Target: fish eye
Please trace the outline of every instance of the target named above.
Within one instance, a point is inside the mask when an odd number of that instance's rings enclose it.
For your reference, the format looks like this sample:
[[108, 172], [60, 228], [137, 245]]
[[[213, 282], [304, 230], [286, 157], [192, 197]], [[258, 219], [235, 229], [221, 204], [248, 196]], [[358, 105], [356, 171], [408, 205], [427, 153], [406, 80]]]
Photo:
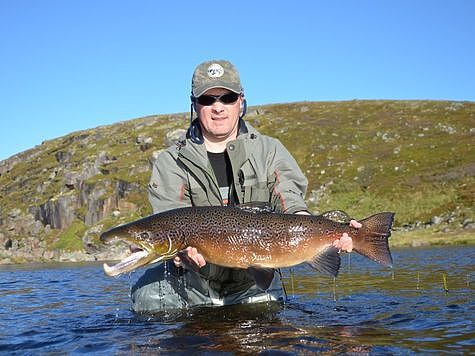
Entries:
[[140, 238], [143, 239], [148, 239], [149, 237], [149, 233], [147, 232], [144, 232], [140, 233]]

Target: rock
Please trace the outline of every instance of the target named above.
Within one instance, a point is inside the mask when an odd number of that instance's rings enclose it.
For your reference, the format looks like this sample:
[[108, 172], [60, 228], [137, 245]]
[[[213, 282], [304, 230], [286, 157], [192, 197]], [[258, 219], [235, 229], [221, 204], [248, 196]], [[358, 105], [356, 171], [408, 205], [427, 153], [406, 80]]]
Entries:
[[123, 213], [127, 213], [137, 211], [137, 205], [133, 203], [123, 200], [119, 200], [118, 207], [119, 211]]
[[127, 196], [129, 193], [133, 192], [142, 193], [140, 192], [145, 192], [145, 188], [143, 187], [138, 183], [131, 183], [126, 181], [120, 180], [119, 179], [116, 183], [116, 192], [119, 198], [123, 198]]
[[139, 145], [141, 150], [144, 151], [148, 149], [151, 145], [153, 141], [154, 140], [150, 137], [145, 136], [143, 135], [139, 135], [136, 139], [136, 144], [138, 144]]
[[6, 239], [8, 240], [4, 241], [3, 246], [5, 250], [10, 250], [13, 246], [13, 241], [10, 239]]
[[98, 155], [94, 163], [94, 166], [97, 170], [100, 166], [111, 163], [111, 159], [110, 159], [105, 151], [101, 151]]
[[52, 260], [55, 258], [55, 254], [54, 251], [50, 250], [47, 250], [43, 251], [43, 253], [42, 258], [46, 260]]
[[116, 205], [116, 201], [115, 196], [111, 196], [104, 198], [106, 195], [106, 190], [101, 187], [96, 187], [91, 193], [88, 197], [87, 202], [87, 211], [84, 219], [84, 223], [89, 226], [93, 225], [114, 209]]
[[6, 160], [0, 161], [0, 176], [4, 175], [5, 173], [9, 173], [17, 163], [21, 162], [21, 160], [19, 156], [17, 155], [15, 155]]
[[7, 250], [11, 250], [15, 251], [19, 249], [19, 244], [18, 240], [14, 239], [16, 240], [11, 240], [10, 239], [11, 243], [9, 243], [10, 248]]
[[148, 163], [147, 165], [131, 166], [129, 169], [128, 175], [131, 176], [150, 171], [150, 166]]
[[463, 228], [466, 229], [475, 229], [475, 222], [473, 220], [469, 219], [465, 219], [462, 224]]
[[33, 236], [39, 236], [40, 234], [43, 230], [43, 226], [41, 222], [37, 220], [35, 220], [31, 226], [30, 229], [30, 234]]
[[434, 225], [438, 225], [442, 223], [443, 222], [443, 218], [438, 216], [435, 216], [431, 218], [430, 223], [430, 224]]
[[177, 129], [167, 132], [164, 142], [164, 143], [166, 146], [170, 146], [174, 145], [180, 140], [184, 139], [186, 134], [186, 130], [182, 129]]
[[457, 132], [456, 129], [450, 126], [443, 124], [439, 122], [438, 124], [437, 122], [436, 129], [437, 127], [440, 131], [445, 132], [451, 135]]
[[249, 118], [258, 116], [259, 114], [260, 116], [260, 112], [259, 109], [254, 109], [256, 110], [248, 110], [246, 114], [246, 117], [250, 117]]
[[55, 154], [56, 161], [59, 163], [63, 164], [69, 162], [74, 153], [75, 152], [69, 151], [57, 151]]
[[153, 164], [153, 163], [164, 150], [162, 149], [163, 150], [158, 150], [153, 152], [150, 159], [151, 163]]
[[63, 181], [65, 186], [70, 189], [78, 188], [81, 178], [80, 174], [76, 172], [65, 172]]
[[10, 219], [14, 219], [20, 216], [22, 212], [21, 211], [20, 209], [16, 208], [14, 209], [13, 209], [9, 212], [8, 216]]
[[37, 247], [39, 248], [32, 249], [30, 253], [32, 258], [36, 261], [41, 259], [42, 258], [43, 258], [45, 251], [44, 249]]
[[82, 243], [84, 248], [87, 253], [92, 254], [100, 252], [100, 251], [104, 245], [100, 244], [99, 241], [99, 237], [103, 229], [103, 224], [97, 225], [92, 227], [88, 230], [86, 232], [82, 238]]

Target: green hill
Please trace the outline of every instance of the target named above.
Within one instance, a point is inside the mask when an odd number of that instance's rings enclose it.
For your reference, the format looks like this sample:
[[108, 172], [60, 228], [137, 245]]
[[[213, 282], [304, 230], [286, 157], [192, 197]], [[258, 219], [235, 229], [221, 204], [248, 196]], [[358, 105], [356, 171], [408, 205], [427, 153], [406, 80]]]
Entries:
[[[400, 231], [417, 229], [423, 235], [438, 233], [448, 236], [455, 231], [473, 241], [475, 183], [475, 151], [473, 146], [475, 133], [475, 103], [438, 101], [355, 101], [342, 102], [307, 102], [250, 107], [246, 119], [261, 132], [279, 138], [295, 157], [310, 181], [307, 199], [310, 209], [316, 213], [336, 209], [344, 210], [358, 219], [383, 210], [396, 211], [395, 229]], [[150, 163], [156, 153], [174, 142], [172, 137], [188, 126], [188, 114], [177, 114], [146, 117], [77, 132], [52, 140], [0, 162], [0, 261], [56, 260], [73, 251], [84, 250], [93, 258], [100, 258], [97, 237], [102, 229], [146, 215], [151, 212], [147, 199], [146, 188], [150, 173]], [[441, 243], [446, 238], [440, 234]]]

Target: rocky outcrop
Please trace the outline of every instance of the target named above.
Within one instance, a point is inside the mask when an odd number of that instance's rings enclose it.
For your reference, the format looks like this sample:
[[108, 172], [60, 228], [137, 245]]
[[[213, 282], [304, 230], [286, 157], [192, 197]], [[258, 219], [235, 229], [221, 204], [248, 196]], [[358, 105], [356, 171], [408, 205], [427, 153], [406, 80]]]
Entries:
[[39, 221], [30, 213], [23, 214], [20, 209], [13, 209], [9, 213], [5, 222], [4, 221], [2, 232], [0, 232], [0, 262], [5, 262], [12, 261], [13, 256], [15, 260], [38, 260], [43, 258], [47, 247], [47, 242], [45, 238], [49, 233], [50, 229], [49, 225], [45, 226]]
[[[70, 260], [71, 261], [120, 258], [123, 254], [123, 248], [110, 248], [102, 251], [98, 246], [98, 222], [109, 216], [125, 216], [137, 209], [136, 203], [127, 201], [129, 194], [146, 196], [144, 186], [136, 182], [130, 182], [120, 179], [110, 179], [106, 177], [112, 170], [107, 167], [118, 159], [114, 156], [110, 157], [106, 151], [101, 151], [80, 166], [74, 164], [76, 149], [66, 147], [55, 151], [54, 156], [57, 165], [52, 169], [43, 168], [40, 172], [46, 174], [48, 178], [36, 187], [36, 193], [47, 193], [54, 181], [62, 182], [56, 195], [39, 204], [31, 205], [24, 211], [18, 208], [12, 209], [6, 217], [0, 217], [0, 263], [47, 260], [56, 261]], [[84, 251], [69, 251], [55, 250], [50, 248], [61, 232], [71, 226], [74, 221], [79, 221], [92, 228], [86, 232], [82, 238]], [[8, 160], [0, 162], [0, 174], [9, 174], [14, 166], [21, 163], [21, 156], [17, 155]], [[65, 140], [67, 144], [78, 143], [83, 145], [91, 139], [91, 135], [81, 134]], [[150, 168], [147, 160], [143, 166], [131, 166], [130, 173], [138, 172], [147, 173]], [[144, 147], [151, 144], [151, 139], [141, 139], [136, 142]], [[23, 180], [19, 180], [20, 187], [24, 185]]]
[[73, 194], [68, 194], [51, 199], [37, 207], [30, 207], [29, 211], [33, 214], [36, 220], [41, 222], [44, 226], [48, 225], [54, 229], [63, 229], [69, 226], [75, 218], [74, 212], [78, 201], [77, 196]]

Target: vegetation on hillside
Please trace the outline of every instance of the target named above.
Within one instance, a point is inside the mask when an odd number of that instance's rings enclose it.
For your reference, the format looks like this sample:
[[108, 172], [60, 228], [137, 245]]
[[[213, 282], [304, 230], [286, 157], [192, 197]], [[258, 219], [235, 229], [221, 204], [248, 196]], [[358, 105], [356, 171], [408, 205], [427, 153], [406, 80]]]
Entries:
[[[400, 229], [432, 226], [434, 232], [474, 223], [475, 169], [475, 153], [473, 145], [475, 133], [475, 102], [418, 101], [354, 101], [343, 102], [307, 102], [250, 107], [246, 120], [261, 132], [279, 138], [294, 156], [309, 179], [307, 198], [310, 209], [316, 213], [336, 209], [344, 210], [356, 218], [362, 218], [379, 211], [396, 211], [395, 227]], [[146, 188], [150, 173], [150, 161], [155, 153], [171, 144], [166, 135], [178, 129], [184, 129], [188, 126], [187, 115], [178, 114], [146, 117], [74, 133], [49, 141], [0, 163], [0, 235], [10, 236], [8, 222], [12, 215], [38, 213], [38, 207], [62, 199], [70, 199], [70, 206], [74, 206], [73, 217], [56, 233], [45, 231], [50, 248], [79, 249], [80, 236], [92, 225], [106, 226], [132, 220], [151, 213], [147, 199]], [[92, 207], [87, 200], [90, 196], [105, 204]], [[104, 206], [107, 202], [115, 207], [116, 216]], [[126, 187], [125, 193], [114, 196], [122, 185]]]

